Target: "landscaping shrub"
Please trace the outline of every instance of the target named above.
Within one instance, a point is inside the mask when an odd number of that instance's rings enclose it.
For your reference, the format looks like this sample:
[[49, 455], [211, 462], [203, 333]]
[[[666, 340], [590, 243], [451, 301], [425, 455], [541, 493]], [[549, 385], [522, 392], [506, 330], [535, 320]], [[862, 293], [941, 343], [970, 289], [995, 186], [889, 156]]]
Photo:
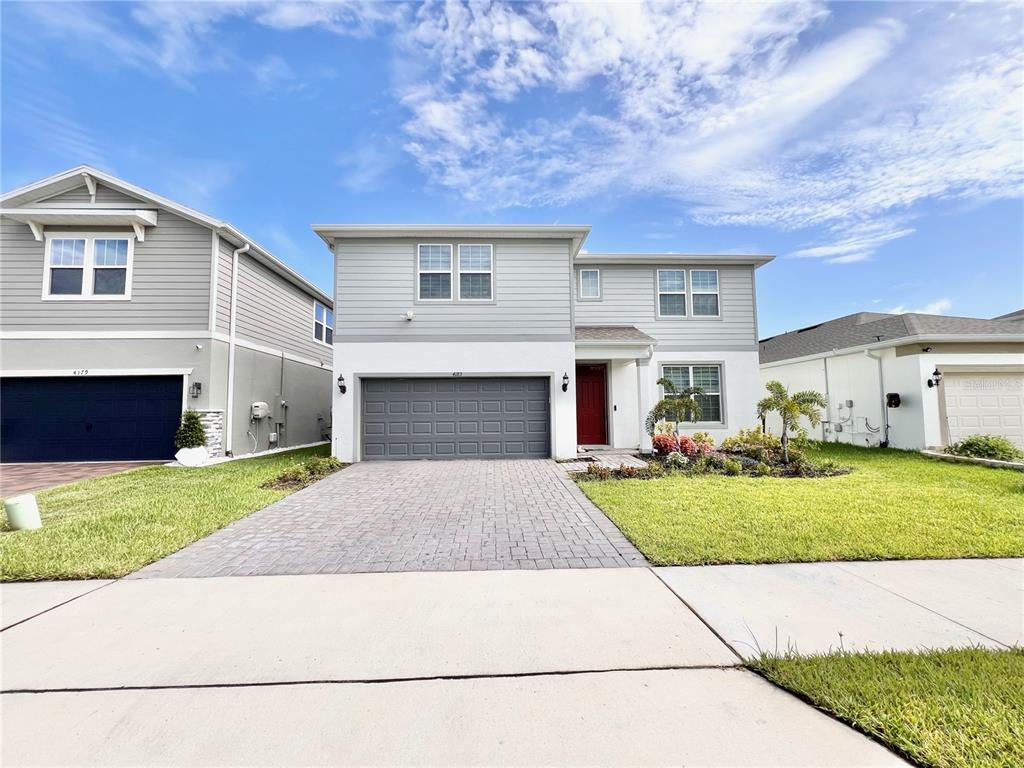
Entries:
[[679, 470], [686, 468], [690, 463], [689, 458], [679, 451], [670, 452], [665, 459], [665, 466], [670, 469]]
[[773, 471], [771, 465], [764, 462], [759, 462], [754, 469], [754, 475], [764, 477], [771, 476]]
[[181, 449], [204, 447], [206, 443], [206, 433], [197, 410], [186, 410], [182, 415], [181, 421], [174, 440], [176, 448]]
[[298, 489], [323, 478], [346, 466], [333, 456], [310, 458], [301, 464], [286, 468], [273, 479], [265, 483], [261, 487], [269, 489]]
[[655, 434], [652, 439], [653, 452], [657, 455], [666, 455], [679, 450], [679, 443], [675, 436], [670, 434]]
[[945, 448], [946, 454], [1003, 461], [1018, 461], [1024, 458], [1024, 452], [1004, 437], [992, 435], [972, 435]]
[[709, 445], [713, 450], [716, 444], [714, 439], [706, 430], [693, 433], [692, 438], [696, 443]]
[[595, 464], [588, 464], [586, 471], [587, 479], [604, 480], [610, 479], [612, 475], [612, 469], [603, 465]]
[[737, 459], [730, 458], [723, 461], [722, 468], [726, 475], [735, 476], [742, 474], [743, 466]]
[[[782, 462], [782, 446], [780, 438], [757, 428], [755, 429], [742, 429], [735, 435], [727, 437], [722, 443], [720, 450], [726, 453], [741, 455], [763, 462], [774, 465]], [[790, 450], [791, 459], [795, 460], [800, 457], [801, 451], [791, 443]]]

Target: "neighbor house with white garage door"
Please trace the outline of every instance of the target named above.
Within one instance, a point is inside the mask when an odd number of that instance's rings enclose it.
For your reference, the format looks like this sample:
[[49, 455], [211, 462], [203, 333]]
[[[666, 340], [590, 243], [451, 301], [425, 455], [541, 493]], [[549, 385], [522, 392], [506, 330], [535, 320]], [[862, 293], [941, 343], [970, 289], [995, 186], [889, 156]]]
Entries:
[[944, 446], [974, 434], [1001, 435], [1024, 448], [1024, 311], [992, 319], [953, 317], [913, 313], [897, 314], [861, 312], [759, 341], [762, 381], [779, 380], [792, 391], [814, 389], [826, 395], [829, 405], [822, 424], [809, 430], [816, 439], [864, 445], [886, 445], [907, 450]]
[[173, 437], [184, 409], [199, 410], [205, 423], [210, 453], [241, 455], [281, 447], [320, 442], [330, 436], [333, 300], [233, 226], [95, 169], [83, 165], [0, 196], [0, 455], [4, 462], [47, 461], [158, 460], [174, 457]]
[[687, 429], [708, 431], [719, 438], [753, 424], [759, 391], [754, 271], [772, 257], [752, 255], [588, 253], [581, 250], [590, 230], [588, 226], [316, 225], [315, 229], [335, 255], [335, 321], [334, 454], [344, 461], [381, 459], [575, 457], [580, 449], [650, 449], [644, 426], [646, 415], [663, 392], [657, 382], [664, 376], [680, 386], [702, 386], [703, 420]]

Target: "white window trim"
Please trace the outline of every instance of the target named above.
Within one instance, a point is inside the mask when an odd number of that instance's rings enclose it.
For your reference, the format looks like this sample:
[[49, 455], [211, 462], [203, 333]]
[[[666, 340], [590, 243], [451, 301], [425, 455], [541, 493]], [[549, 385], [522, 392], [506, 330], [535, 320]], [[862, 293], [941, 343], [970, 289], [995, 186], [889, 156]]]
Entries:
[[[578, 287], [578, 299], [585, 301], [599, 300], [602, 298], [601, 277], [601, 270], [596, 268], [582, 268], [579, 270]], [[583, 274], [586, 272], [593, 272], [597, 273], [597, 296], [585, 296], [583, 289]]]
[[[656, 300], [656, 317], [660, 319], [679, 319], [689, 317], [690, 303], [687, 294], [687, 281], [689, 278], [689, 270], [683, 269], [665, 268], [667, 269], [657, 269], [655, 278]], [[684, 312], [681, 314], [664, 315], [661, 311], [660, 297], [663, 295], [684, 295]], [[683, 290], [679, 291], [663, 291], [660, 287], [660, 275], [664, 272], [683, 272]]]
[[[333, 337], [334, 332], [333, 313], [333, 307], [329, 307], [318, 300], [314, 300], [313, 309], [313, 341], [324, 346], [333, 348], [333, 343], [326, 342], [326, 329], [324, 335], [324, 340], [320, 340], [316, 338], [316, 327], [318, 324], [323, 325], [325, 329], [330, 328]], [[316, 310], [317, 306], [323, 307], [325, 311], [324, 318], [326, 319], [321, 324], [316, 318]], [[326, 321], [327, 319], [327, 312], [332, 313], [332, 321], [329, 325]]]
[[[452, 243], [418, 243], [416, 247], [414, 267], [416, 271], [415, 302], [438, 303], [453, 302], [456, 294], [456, 279], [453, 273], [456, 265], [456, 249]], [[450, 276], [450, 285], [451, 295], [447, 298], [421, 298], [420, 283], [421, 274], [446, 274]], [[420, 248], [431, 246], [449, 247], [451, 251], [450, 266], [449, 270], [420, 270]]]
[[[131, 300], [133, 277], [135, 233], [117, 232], [93, 232], [54, 232], [46, 233], [44, 241], [44, 263], [43, 282], [41, 290], [41, 299], [45, 301], [127, 301]], [[121, 295], [93, 294], [95, 264], [94, 261], [95, 241], [99, 239], [127, 239], [128, 247], [125, 282], [125, 293]], [[85, 239], [85, 245], [81, 294], [50, 294], [51, 274], [53, 268], [51, 264], [51, 241], [66, 239]]]
[[[665, 362], [660, 364], [659, 379], [666, 378], [665, 371], [666, 367], [684, 367], [689, 369], [689, 375], [690, 386], [693, 386], [693, 367], [717, 367], [719, 371], [719, 391], [715, 393], [705, 393], [709, 395], [717, 395], [719, 399], [719, 407], [721, 419], [717, 421], [702, 420], [691, 424], [696, 427], [704, 427], [723, 428], [727, 426], [727, 419], [725, 393], [725, 366], [723, 362], [715, 361], [699, 361], [695, 362]], [[662, 398], [670, 396], [663, 386], [659, 386]]]
[[[719, 269], [689, 269], [690, 290], [689, 309], [693, 318], [721, 318], [720, 278]], [[711, 272], [715, 273], [715, 281], [716, 289], [713, 291], [706, 290], [696, 291], [693, 286], [692, 281], [692, 276], [694, 271], [699, 272]], [[699, 295], [714, 295], [718, 297], [716, 304], [718, 311], [714, 314], [697, 314], [695, 308], [695, 303], [693, 299]]]
[[[493, 244], [479, 243], [461, 243], [456, 246], [453, 257], [453, 266], [457, 274], [457, 301], [471, 303], [491, 303], [495, 302], [494, 267], [494, 251]], [[463, 274], [490, 274], [490, 298], [462, 298], [461, 293], [461, 279]], [[489, 249], [490, 261], [490, 270], [473, 269], [465, 270], [461, 269], [461, 250], [463, 246], [469, 247], [476, 246], [484, 246]]]

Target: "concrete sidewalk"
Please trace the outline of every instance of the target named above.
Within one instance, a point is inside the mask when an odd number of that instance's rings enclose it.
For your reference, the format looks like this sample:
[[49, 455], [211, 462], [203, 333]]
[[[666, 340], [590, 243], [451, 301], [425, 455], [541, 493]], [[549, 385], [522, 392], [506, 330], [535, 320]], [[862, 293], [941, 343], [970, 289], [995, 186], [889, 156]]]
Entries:
[[[668, 765], [900, 765], [892, 753], [736, 665], [739, 660], [651, 569], [578, 570], [122, 580], [74, 598], [3, 632], [2, 764], [221, 764]], [[38, 606], [60, 598], [51, 592]]]

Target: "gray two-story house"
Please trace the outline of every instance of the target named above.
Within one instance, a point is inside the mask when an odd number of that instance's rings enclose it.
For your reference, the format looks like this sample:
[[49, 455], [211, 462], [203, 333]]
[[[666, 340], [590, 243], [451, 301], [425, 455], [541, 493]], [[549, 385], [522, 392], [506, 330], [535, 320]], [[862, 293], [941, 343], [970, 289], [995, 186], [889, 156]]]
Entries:
[[383, 459], [518, 457], [574, 457], [581, 448], [650, 449], [650, 439], [644, 428], [646, 414], [662, 394], [659, 379], [704, 388], [702, 420], [688, 429], [709, 431], [718, 438], [756, 423], [755, 405], [760, 395], [754, 270], [770, 260], [770, 256], [587, 253], [582, 250], [589, 226], [318, 225], [313, 227], [335, 254], [335, 385], [333, 412], [333, 452], [344, 461]]
[[0, 459], [5, 462], [171, 459], [175, 452], [173, 439], [184, 408], [201, 412], [212, 455], [238, 455], [319, 442], [330, 436], [333, 299], [232, 226], [90, 167], [80, 166], [0, 196]]

